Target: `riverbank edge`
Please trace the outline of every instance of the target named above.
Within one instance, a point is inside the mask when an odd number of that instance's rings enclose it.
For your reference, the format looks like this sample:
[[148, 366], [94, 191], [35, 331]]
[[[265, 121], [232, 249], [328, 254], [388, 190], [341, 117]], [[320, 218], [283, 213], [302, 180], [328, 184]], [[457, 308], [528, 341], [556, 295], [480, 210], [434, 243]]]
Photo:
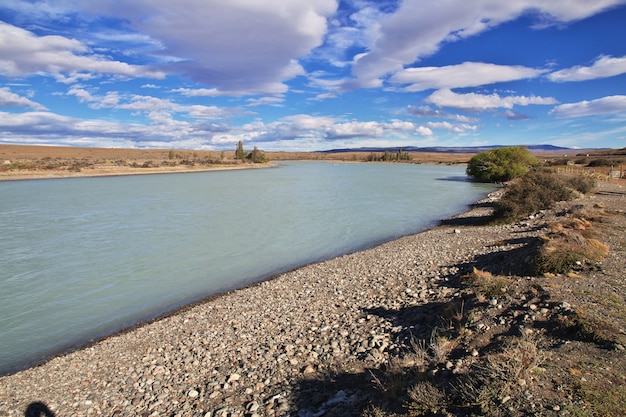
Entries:
[[218, 165], [207, 168], [180, 168], [176, 167], [164, 168], [140, 168], [108, 169], [73, 172], [65, 170], [44, 172], [40, 171], [23, 171], [0, 172], [0, 181], [20, 181], [35, 180], [58, 179], [83, 178], [117, 177], [141, 175], [187, 174], [191, 173], [212, 172], [217, 172], [235, 170], [271, 168], [278, 166], [278, 164], [270, 162], [271, 163], [253, 164], [230, 164]]

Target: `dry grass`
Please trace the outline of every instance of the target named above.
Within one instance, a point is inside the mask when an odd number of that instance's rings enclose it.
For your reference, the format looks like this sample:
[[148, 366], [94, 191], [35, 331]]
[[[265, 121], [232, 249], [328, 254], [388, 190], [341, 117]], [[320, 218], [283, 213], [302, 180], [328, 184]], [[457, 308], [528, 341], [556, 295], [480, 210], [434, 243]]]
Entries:
[[607, 256], [609, 251], [609, 247], [595, 238], [599, 234], [593, 230], [591, 221], [581, 218], [573, 218], [568, 220], [549, 225], [550, 234], [542, 238], [543, 243], [539, 248], [538, 252], [531, 262], [534, 273], [538, 275], [551, 274], [569, 274], [576, 267], [587, 261], [597, 261]]
[[511, 339], [505, 344], [500, 352], [489, 355], [482, 363], [474, 366], [471, 371], [455, 384], [453, 391], [454, 402], [459, 406], [465, 408], [477, 409], [480, 413], [493, 416], [502, 415], [504, 411], [503, 406], [507, 399], [521, 389], [519, 380], [526, 378], [528, 374], [537, 368], [543, 359], [534, 339], [525, 337]]
[[419, 416], [432, 414], [436, 414], [445, 410], [448, 406], [449, 400], [445, 392], [428, 381], [421, 381], [408, 390], [408, 396], [409, 400], [407, 406], [412, 415]]
[[470, 283], [476, 294], [485, 297], [495, 297], [502, 294], [513, 281], [511, 278], [495, 275], [487, 271], [480, 270], [474, 267], [472, 272], [463, 277], [466, 282]]
[[602, 345], [618, 343], [624, 343], [624, 335], [612, 323], [584, 308], [577, 308], [572, 315], [559, 316], [556, 320], [557, 329], [574, 335], [577, 339]]

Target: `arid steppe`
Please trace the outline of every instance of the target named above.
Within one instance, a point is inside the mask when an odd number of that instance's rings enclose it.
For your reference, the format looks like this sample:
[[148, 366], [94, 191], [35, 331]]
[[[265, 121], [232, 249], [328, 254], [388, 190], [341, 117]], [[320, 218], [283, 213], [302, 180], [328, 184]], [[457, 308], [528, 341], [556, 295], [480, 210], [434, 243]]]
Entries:
[[[269, 164], [256, 164], [236, 160], [234, 151], [171, 150], [167, 149], [84, 148], [76, 147], [14, 145], [0, 144], [0, 180], [19, 180], [23, 179], [123, 175], [187, 172], [211, 170], [237, 169], [267, 167], [279, 161], [296, 160], [324, 160], [354, 162], [366, 161], [371, 152], [339, 152], [335, 153], [319, 152], [266, 152]], [[420, 152], [411, 152], [409, 162], [423, 164], [466, 164], [473, 155], [472, 153]], [[536, 156], [545, 159], [553, 159], [564, 156], [559, 153], [545, 152]]]

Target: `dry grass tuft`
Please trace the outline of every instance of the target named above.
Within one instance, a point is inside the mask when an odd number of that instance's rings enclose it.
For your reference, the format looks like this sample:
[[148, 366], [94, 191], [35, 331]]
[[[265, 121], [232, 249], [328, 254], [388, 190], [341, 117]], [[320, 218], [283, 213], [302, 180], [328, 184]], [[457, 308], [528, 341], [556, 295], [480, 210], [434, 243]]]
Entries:
[[597, 239], [598, 234], [594, 231], [592, 223], [586, 219], [578, 217], [549, 225], [550, 232], [549, 236], [542, 236], [539, 250], [531, 262], [533, 272], [538, 275], [555, 274], [570, 274], [575, 267], [581, 265], [586, 261], [599, 261], [608, 255], [609, 247]]
[[605, 319], [599, 317], [588, 310], [583, 308], [579, 308], [571, 315], [558, 317], [556, 321], [557, 328], [564, 331], [575, 334], [577, 338], [583, 341], [595, 343], [603, 345], [623, 342], [623, 336], [619, 329], [618, 329]]
[[512, 279], [504, 276], [494, 275], [487, 271], [480, 270], [474, 267], [472, 272], [464, 276], [464, 279], [471, 284], [477, 294], [488, 297], [494, 297], [502, 294], [513, 281]]
[[430, 341], [429, 346], [431, 353], [432, 362], [435, 364], [439, 364], [443, 363], [447, 360], [448, 356], [456, 346], [457, 342], [446, 337], [433, 334]]
[[412, 415], [418, 416], [436, 414], [445, 410], [449, 404], [449, 400], [446, 394], [439, 388], [426, 380], [415, 385], [408, 390], [408, 394], [409, 400], [407, 405]]

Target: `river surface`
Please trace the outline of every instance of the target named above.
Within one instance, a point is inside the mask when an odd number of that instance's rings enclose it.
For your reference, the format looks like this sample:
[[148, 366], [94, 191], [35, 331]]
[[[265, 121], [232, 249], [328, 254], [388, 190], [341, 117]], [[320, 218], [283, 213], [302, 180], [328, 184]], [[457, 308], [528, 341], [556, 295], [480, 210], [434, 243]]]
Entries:
[[289, 162], [275, 168], [235, 171], [91, 178], [77, 178], [0, 182], [0, 375], [38, 363], [58, 353], [221, 292], [238, 288], [295, 267], [363, 249], [431, 227], [441, 219], [465, 210], [467, 205], [481, 198], [493, 188], [467, 181], [463, 167], [435, 165], [304, 162]]

